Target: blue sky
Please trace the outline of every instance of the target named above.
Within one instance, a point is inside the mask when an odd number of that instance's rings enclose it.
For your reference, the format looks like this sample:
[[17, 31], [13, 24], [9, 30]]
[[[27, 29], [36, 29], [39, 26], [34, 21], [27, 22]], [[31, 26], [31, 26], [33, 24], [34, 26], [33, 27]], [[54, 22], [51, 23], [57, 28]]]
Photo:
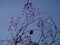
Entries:
[[[6, 33], [8, 33], [7, 30], [9, 26], [9, 22], [11, 17], [15, 17], [20, 14], [20, 11], [24, 5], [26, 1], [27, 0], [0, 0], [0, 39], [6, 39], [8, 34]], [[60, 0], [31, 0], [31, 1], [33, 5], [33, 7], [41, 9], [39, 10], [47, 13], [53, 18], [53, 19], [58, 27], [60, 27]]]

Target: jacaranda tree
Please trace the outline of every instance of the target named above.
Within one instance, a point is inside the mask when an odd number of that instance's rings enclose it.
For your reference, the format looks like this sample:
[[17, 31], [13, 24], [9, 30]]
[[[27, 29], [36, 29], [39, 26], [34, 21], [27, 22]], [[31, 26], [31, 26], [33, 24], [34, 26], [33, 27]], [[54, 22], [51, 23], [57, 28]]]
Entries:
[[[5, 44], [5, 45], [60, 45], [59, 43], [57, 44], [57, 42], [59, 39], [57, 39], [57, 35], [60, 33], [58, 30], [57, 26], [56, 26], [55, 22], [53, 20], [49, 15], [41, 11], [40, 10], [35, 8], [32, 6], [32, 3], [29, 0], [24, 4], [24, 7], [22, 8], [22, 10], [21, 10], [21, 14], [18, 16], [16, 17], [12, 17], [10, 21], [10, 25], [8, 29], [8, 32], [9, 32], [10, 38], [6, 40], [1, 40], [1, 43], [3, 41], [5, 42], [3, 45]], [[6, 43], [6, 44], [5, 43]]]

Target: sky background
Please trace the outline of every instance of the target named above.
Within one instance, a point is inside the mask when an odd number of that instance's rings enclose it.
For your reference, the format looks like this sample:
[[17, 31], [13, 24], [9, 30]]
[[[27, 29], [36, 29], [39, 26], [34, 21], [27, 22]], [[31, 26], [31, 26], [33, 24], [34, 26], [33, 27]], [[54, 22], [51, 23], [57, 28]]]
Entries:
[[[21, 13], [22, 12], [20, 12], [26, 1], [27, 0], [0, 0], [0, 39], [6, 39], [8, 34], [7, 35], [8, 32], [7, 31], [10, 23], [9, 22], [11, 17], [15, 17]], [[41, 9], [39, 10], [47, 13], [53, 18], [53, 19], [58, 27], [60, 28], [60, 0], [31, 0], [31, 1], [33, 5], [33, 7]]]

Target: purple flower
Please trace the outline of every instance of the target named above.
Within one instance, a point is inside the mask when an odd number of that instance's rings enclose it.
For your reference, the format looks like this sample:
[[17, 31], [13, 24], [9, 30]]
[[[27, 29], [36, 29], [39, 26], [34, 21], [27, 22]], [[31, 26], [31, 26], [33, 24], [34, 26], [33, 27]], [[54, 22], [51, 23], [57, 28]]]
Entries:
[[23, 39], [21, 38], [17, 40], [17, 43], [23, 43]]

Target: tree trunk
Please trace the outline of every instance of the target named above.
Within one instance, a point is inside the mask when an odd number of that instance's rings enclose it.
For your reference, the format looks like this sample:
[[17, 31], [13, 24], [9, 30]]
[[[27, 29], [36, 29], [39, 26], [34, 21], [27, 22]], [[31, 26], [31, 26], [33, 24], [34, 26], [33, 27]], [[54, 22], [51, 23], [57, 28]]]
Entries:
[[17, 45], [16, 41], [15, 44], [16, 45]]

